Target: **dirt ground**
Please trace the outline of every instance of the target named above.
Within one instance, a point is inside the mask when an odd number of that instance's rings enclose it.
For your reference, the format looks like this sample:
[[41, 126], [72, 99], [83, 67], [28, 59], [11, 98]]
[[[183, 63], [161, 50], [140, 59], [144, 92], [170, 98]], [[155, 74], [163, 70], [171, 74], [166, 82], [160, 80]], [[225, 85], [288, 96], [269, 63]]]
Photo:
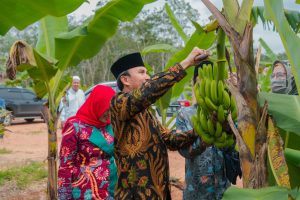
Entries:
[[[4, 138], [0, 140], [0, 148], [4, 148], [13, 152], [6, 154], [0, 154], [0, 170], [6, 169], [15, 166], [23, 165], [30, 161], [41, 161], [45, 162], [47, 157], [47, 128], [45, 123], [41, 120], [36, 120], [32, 123], [27, 123], [22, 120], [15, 120], [11, 126], [7, 127], [11, 132], [6, 132]], [[46, 184], [46, 180], [42, 180], [42, 181], [34, 183], [26, 188], [26, 190], [18, 190], [15, 183], [11, 182], [0, 187], [0, 199], [5, 200], [5, 199], [16, 200], [27, 199], [25, 200], [45, 199]], [[176, 152], [169, 152], [170, 175], [172, 179], [179, 180], [179, 183], [184, 183], [184, 159]], [[173, 184], [171, 190], [173, 200], [182, 200], [182, 190], [177, 187], [184, 184], [175, 184], [176, 188]], [[60, 143], [61, 137], [61, 131], [59, 128], [58, 133], [58, 140]], [[240, 180], [238, 184], [242, 184]]]

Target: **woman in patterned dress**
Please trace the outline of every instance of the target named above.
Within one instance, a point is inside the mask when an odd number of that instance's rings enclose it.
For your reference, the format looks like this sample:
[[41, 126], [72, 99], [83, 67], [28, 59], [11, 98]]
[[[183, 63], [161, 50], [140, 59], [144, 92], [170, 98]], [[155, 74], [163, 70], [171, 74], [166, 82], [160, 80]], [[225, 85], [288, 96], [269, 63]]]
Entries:
[[114, 137], [110, 121], [110, 115], [109, 108], [110, 102], [115, 93], [112, 88], [98, 84], [93, 90], [88, 98], [78, 111], [76, 115], [68, 119], [62, 132], [62, 139], [59, 158], [60, 162], [58, 174], [58, 195], [59, 199], [67, 200], [68, 199], [103, 199], [108, 200], [113, 198], [115, 184], [117, 177], [115, 161], [113, 155], [114, 141]]

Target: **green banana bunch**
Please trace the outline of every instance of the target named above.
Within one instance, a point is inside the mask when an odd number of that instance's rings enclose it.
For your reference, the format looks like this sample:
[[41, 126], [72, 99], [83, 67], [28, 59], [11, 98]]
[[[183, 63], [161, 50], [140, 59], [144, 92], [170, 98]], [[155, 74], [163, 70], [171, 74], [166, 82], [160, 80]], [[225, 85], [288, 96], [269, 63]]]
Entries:
[[[223, 128], [227, 123], [227, 116], [230, 111], [234, 121], [237, 117], [237, 109], [235, 99], [229, 94], [228, 90], [224, 84], [224, 80], [217, 80], [218, 74], [218, 68], [210, 65], [204, 65], [203, 68], [199, 69], [199, 81], [194, 85], [196, 99], [198, 104], [198, 109], [196, 115], [192, 117], [192, 122], [194, 129], [197, 133], [202, 139], [205, 143], [214, 145], [218, 148], [224, 148], [230, 146], [234, 143], [234, 138], [232, 133], [227, 133]], [[227, 70], [224, 70], [226, 74], [224, 77], [227, 77]]]

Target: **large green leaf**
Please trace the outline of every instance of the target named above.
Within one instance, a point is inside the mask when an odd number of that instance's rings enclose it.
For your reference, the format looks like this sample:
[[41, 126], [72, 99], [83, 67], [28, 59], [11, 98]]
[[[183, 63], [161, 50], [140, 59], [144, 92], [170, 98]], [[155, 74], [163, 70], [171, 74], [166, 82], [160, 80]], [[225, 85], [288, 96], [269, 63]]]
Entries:
[[[298, 167], [299, 167], [299, 171], [300, 169], [300, 152], [299, 150], [289, 149], [291, 148], [286, 148], [285, 151], [285, 156], [287, 161], [293, 164]], [[300, 171], [299, 172], [300, 174]]]
[[270, 0], [264, 0], [266, 12], [266, 16], [268, 16], [268, 18], [272, 20], [280, 36], [281, 40], [283, 44], [289, 60], [292, 67], [292, 71], [296, 82], [297, 88], [300, 88], [300, 58], [299, 54], [300, 48], [300, 39], [293, 31], [289, 25], [289, 24], [284, 14], [284, 11], [283, 4], [282, 0], [274, 2]]
[[291, 95], [279, 94], [260, 92], [262, 93], [259, 93], [259, 102], [261, 106], [262, 106], [266, 99], [267, 102], [268, 100], [268, 109], [270, 114], [274, 117], [276, 124], [276, 126], [286, 131], [292, 132], [298, 135], [300, 135], [300, 97], [295, 95]]
[[245, 189], [237, 188], [233, 186], [226, 190], [222, 199], [225, 200], [234, 200], [238, 199], [249, 200], [275, 200], [273, 199], [280, 200], [287, 200], [288, 198], [289, 190], [285, 188], [277, 187], [268, 187], [260, 189]]
[[42, 18], [39, 22], [39, 36], [36, 48], [39, 52], [53, 58], [55, 57], [55, 37], [60, 33], [68, 31], [68, 20], [66, 16], [62, 17], [56, 17], [49, 16]]
[[[54, 80], [60, 80], [63, 75], [65, 69], [70, 66], [74, 66], [84, 59], [90, 58], [98, 53], [100, 49], [106, 41], [116, 33], [119, 23], [122, 22], [129, 21], [135, 18], [138, 13], [140, 12], [144, 5], [156, 1], [154, 0], [115, 0], [108, 3], [100, 9], [96, 11], [95, 16], [91, 20], [87, 26], [80, 27], [70, 32], [61, 35], [55, 39], [55, 53], [56, 57], [59, 61], [58, 66], [59, 70]], [[53, 90], [56, 91], [58, 87], [58, 83], [53, 83]]]
[[274, 62], [274, 61], [278, 59], [276, 55], [272, 50], [262, 38], [259, 38], [259, 42], [263, 48], [264, 48], [266, 52], [266, 56], [272, 61]]
[[70, 13], [79, 7], [86, 0], [26, 0], [0, 0], [0, 35], [4, 35], [10, 28], [15, 27], [20, 30], [24, 29], [29, 25], [48, 15], [56, 16], [58, 17], [66, 15]]
[[60, 61], [58, 65], [60, 69], [64, 69], [68, 66], [74, 66], [78, 64], [81, 60], [89, 58], [95, 55], [100, 49], [103, 45], [117, 30], [119, 23], [122, 22], [129, 21], [135, 18], [136, 16], [141, 10], [145, 4], [150, 3], [156, 0], [115, 0], [108, 3], [103, 7], [96, 11], [94, 18], [90, 21], [88, 25], [74, 30], [68, 33], [63, 34], [56, 38], [56, 47], [55, 52], [56, 58]]
[[241, 35], [245, 32], [244, 31], [246, 25], [250, 20], [251, 12], [254, 0], [243, 0], [240, 8], [238, 17], [236, 19], [234, 27], [236, 27], [236, 29]]
[[239, 13], [240, 8], [238, 0], [223, 0], [224, 13], [226, 18], [230, 24], [234, 24], [235, 21], [238, 16], [238, 11]]
[[188, 40], [188, 36], [184, 33], [184, 31], [180, 24], [177, 20], [169, 5], [166, 3], [165, 5], [165, 9], [168, 15], [173, 26], [176, 30], [179, 35], [186, 44]]
[[[195, 31], [183, 49], [173, 55], [168, 61], [165, 69], [167, 69], [172, 66], [176, 64], [174, 63], [180, 62], [184, 59], [185, 59], [195, 46], [200, 47], [198, 48], [206, 49], [210, 47], [213, 43], [215, 40], [216, 36], [214, 32], [207, 33], [203, 31], [199, 32], [200, 31]], [[165, 108], [169, 105], [171, 98], [169, 97], [175, 98], [179, 97], [182, 92], [183, 92], [185, 84], [190, 81], [192, 80], [193, 72], [194, 68], [190, 67], [187, 71], [187, 76], [182, 80], [176, 84], [172, 87], [172, 90], [169, 90], [162, 98], [163, 107]]]
[[[272, 23], [273, 29], [275, 32], [275, 28], [271, 20], [266, 18], [264, 12], [265, 12], [265, 8], [262, 6], [255, 6], [252, 8], [251, 17], [251, 21], [255, 24], [257, 24], [259, 18], [263, 23], [264, 27], [266, 27], [270, 28], [269, 24], [270, 26]], [[289, 10], [285, 9], [284, 11], [284, 15], [285, 15], [289, 24], [292, 28], [295, 33], [298, 33], [300, 29], [300, 12], [295, 10]]]
[[148, 46], [143, 49], [141, 53], [143, 55], [145, 55], [149, 53], [156, 53], [167, 52], [172, 53], [176, 52], [177, 49], [173, 46], [168, 44], [156, 44], [154, 45]]

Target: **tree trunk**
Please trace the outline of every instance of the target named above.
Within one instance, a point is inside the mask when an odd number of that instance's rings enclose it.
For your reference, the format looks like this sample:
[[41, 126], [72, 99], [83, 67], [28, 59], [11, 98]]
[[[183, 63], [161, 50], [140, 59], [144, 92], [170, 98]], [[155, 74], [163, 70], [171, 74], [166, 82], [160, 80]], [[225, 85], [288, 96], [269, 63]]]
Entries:
[[47, 199], [50, 200], [56, 200], [57, 198], [57, 118], [52, 115], [47, 105], [44, 106], [43, 115], [45, 120], [47, 124], [48, 132], [48, 158], [47, 156], [48, 164], [48, 174], [47, 193]]
[[248, 23], [245, 28], [243, 35], [240, 35], [228, 22], [221, 12], [208, 0], [202, 0], [202, 1], [214, 15], [222, 28], [228, 37], [233, 49], [235, 65], [237, 69], [238, 89], [229, 83], [228, 87], [236, 100], [238, 109], [238, 131], [234, 131], [236, 136], [240, 151], [240, 159], [243, 175], [243, 184], [244, 188], [260, 188], [266, 186], [267, 182], [266, 153], [266, 108], [263, 113], [262, 117], [259, 109], [256, 73], [255, 68], [253, 52], [253, 40], [252, 36], [253, 30], [252, 24]]

